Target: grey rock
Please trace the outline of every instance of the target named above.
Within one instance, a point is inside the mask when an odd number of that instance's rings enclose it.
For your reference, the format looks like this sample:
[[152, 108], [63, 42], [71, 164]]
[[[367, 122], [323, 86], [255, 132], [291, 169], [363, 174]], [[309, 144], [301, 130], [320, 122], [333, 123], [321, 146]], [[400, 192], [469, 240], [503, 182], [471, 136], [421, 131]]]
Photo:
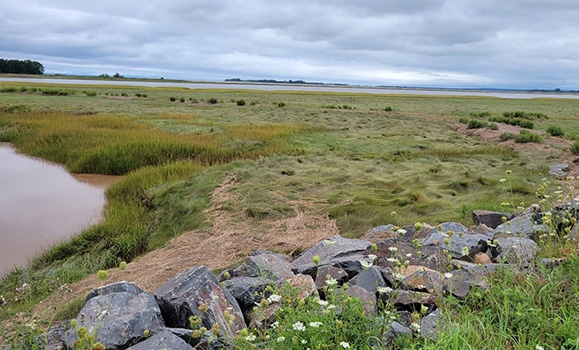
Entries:
[[315, 270], [317, 267], [311, 259], [315, 256], [319, 256], [320, 260], [319, 265], [335, 265], [337, 262], [341, 267], [344, 263], [351, 269], [353, 260], [347, 257], [354, 256], [359, 259], [363, 252], [373, 244], [371, 242], [363, 240], [344, 238], [336, 235], [320, 242], [304, 252], [292, 262], [292, 267], [295, 272], [302, 273], [308, 271], [310, 275], [315, 276]]
[[[219, 324], [221, 334], [230, 339], [234, 337], [238, 331], [245, 327], [243, 315], [237, 302], [229, 292], [221, 288], [210, 270], [203, 266], [197, 266], [171, 278], [155, 291], [155, 295], [168, 326], [173, 327], [186, 328], [190, 327], [188, 318], [195, 315], [200, 317], [204, 326], [209, 330], [215, 323]], [[233, 316], [233, 323], [226, 319], [226, 314]], [[202, 306], [207, 308], [206, 313], [199, 309]]]
[[385, 341], [386, 345], [391, 344], [394, 339], [402, 335], [407, 335], [412, 334], [412, 330], [409, 328], [395, 321], [390, 324], [388, 331], [386, 333], [385, 337]]
[[562, 163], [558, 164], [552, 164], [549, 166], [549, 170], [548, 174], [552, 176], [559, 177], [565, 177], [567, 172], [569, 171], [569, 165], [566, 163]]
[[348, 281], [349, 277], [345, 270], [340, 268], [328, 265], [325, 265], [318, 267], [315, 280], [315, 284], [318, 291], [322, 290], [326, 286], [326, 282], [328, 278], [328, 276], [333, 279], [337, 281], [339, 286]]
[[225, 345], [219, 341], [218, 337], [214, 335], [211, 331], [207, 330], [203, 336], [199, 338], [193, 338], [193, 332], [191, 329], [175, 328], [165, 328], [160, 331], [168, 331], [185, 341], [188, 344], [192, 346], [196, 349], [203, 350], [209, 350], [220, 349], [225, 348]]
[[376, 294], [369, 291], [359, 286], [354, 285], [345, 291], [349, 296], [360, 299], [362, 301], [365, 313], [368, 315], [372, 315], [375, 311], [377, 307], [377, 301]]
[[[461, 258], [464, 256], [463, 252], [463, 248], [466, 247], [469, 249], [469, 255], [477, 254], [473, 250], [481, 251], [478, 247], [480, 241], [485, 241], [491, 239], [488, 236], [480, 234], [475, 234], [463, 225], [455, 222], [447, 222], [440, 225], [436, 229], [432, 231], [429, 237], [422, 242], [423, 246], [436, 246], [443, 250], [448, 250], [451, 255], [455, 258]], [[454, 233], [452, 235], [448, 234], [450, 230]], [[446, 238], [449, 243], [444, 243]]]
[[413, 273], [405, 277], [403, 281], [403, 285], [409, 289], [421, 291], [428, 291], [429, 293], [441, 296], [443, 289], [443, 276], [437, 271], [426, 269], [425, 270], [413, 272]]
[[472, 219], [474, 223], [478, 225], [483, 224], [490, 228], [494, 229], [503, 223], [503, 216], [508, 220], [514, 219], [514, 215], [507, 213], [497, 212], [485, 210], [475, 210], [472, 214]]
[[112, 293], [126, 292], [135, 295], [145, 292], [133, 282], [122, 281], [120, 282], [106, 285], [92, 290], [88, 294], [85, 300], [85, 303], [94, 297], [101, 295], [106, 295]]
[[437, 328], [439, 324], [441, 312], [440, 309], [438, 309], [432, 312], [421, 319], [421, 336], [425, 338], [434, 338], [437, 332]]
[[148, 350], [152, 349], [161, 350], [190, 350], [194, 348], [181, 338], [166, 330], [162, 331], [154, 334], [145, 340], [135, 345], [128, 348], [128, 350]]
[[484, 279], [484, 274], [472, 273], [462, 269], [460, 270], [455, 270], [451, 272], [452, 277], [444, 279], [444, 290], [450, 293], [458, 298], [463, 299], [468, 295], [473, 287], [477, 286], [483, 289], [489, 288]]
[[485, 275], [496, 272], [501, 269], [510, 268], [510, 266], [505, 264], [484, 264], [479, 266], [478, 264], [464, 261], [460, 260], [453, 259], [451, 262], [452, 265], [458, 269], [461, 269], [471, 274], [476, 274]]
[[538, 253], [539, 252], [539, 248], [536, 242], [528, 238], [512, 237], [508, 237], [504, 238], [497, 238], [498, 246], [501, 246], [501, 253], [496, 260], [510, 264], [515, 264], [524, 267], [528, 266]]
[[233, 276], [262, 277], [268, 278], [274, 280], [283, 280], [291, 278], [295, 275], [292, 270], [292, 265], [284, 257], [279, 254], [266, 252], [262, 252], [261, 254], [248, 256], [245, 263], [233, 271]]
[[399, 308], [406, 309], [410, 308], [413, 311], [420, 311], [420, 307], [417, 305], [424, 305], [430, 307], [435, 305], [435, 299], [432, 294], [414, 291], [401, 290], [399, 289], [394, 292], [390, 297], [390, 302]]
[[535, 223], [531, 215], [522, 215], [524, 216], [517, 217], [507, 222], [500, 225], [496, 228], [494, 233], [493, 238], [516, 237], [523, 237], [532, 239], [536, 241], [538, 237], [541, 232], [549, 232], [549, 227]]
[[373, 294], [377, 294], [377, 287], [382, 287], [386, 286], [386, 282], [384, 278], [380, 269], [375, 266], [371, 266], [357, 275], [351, 280], [347, 284], [350, 286], [359, 286], [363, 288], [369, 292]]
[[567, 259], [565, 258], [545, 258], [541, 259], [541, 264], [547, 268], [550, 269], [552, 269], [558, 266], [564, 261]]
[[86, 327], [89, 334], [94, 334], [96, 340], [102, 342], [106, 349], [123, 349], [137, 343], [143, 339], [145, 330], [154, 331], [164, 327], [161, 312], [154, 297], [147, 293], [134, 294], [129, 292], [120, 292], [96, 296], [88, 300], [76, 318], [78, 324], [76, 329], [69, 329], [65, 334], [65, 341], [68, 347], [72, 347], [77, 337], [76, 331], [81, 327]]
[[271, 293], [265, 293], [266, 288], [274, 283], [269, 279], [261, 277], [235, 277], [223, 282], [225, 289], [228, 290], [238, 303], [242, 311], [244, 312], [255, 305], [255, 303], [259, 303], [262, 298], [267, 298]]
[[46, 347], [47, 350], [59, 350], [66, 349], [65, 336], [66, 331], [70, 328], [68, 322], [64, 322], [56, 326], [50, 328], [46, 334], [41, 336], [39, 343], [48, 345]]

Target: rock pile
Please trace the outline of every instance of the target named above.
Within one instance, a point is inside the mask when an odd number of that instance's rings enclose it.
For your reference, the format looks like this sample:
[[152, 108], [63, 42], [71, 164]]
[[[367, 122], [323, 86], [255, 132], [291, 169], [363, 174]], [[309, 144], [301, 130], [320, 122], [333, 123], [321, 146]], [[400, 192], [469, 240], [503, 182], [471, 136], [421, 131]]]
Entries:
[[[380, 226], [369, 231], [360, 239], [349, 239], [338, 236], [320, 242], [291, 261], [282, 255], [266, 251], [253, 252], [238, 268], [225, 271], [216, 276], [204, 266], [196, 266], [170, 279], [152, 294], [147, 293], [131, 282], [121, 282], [95, 289], [87, 297], [84, 306], [74, 321], [65, 323], [50, 330], [47, 336], [50, 349], [72, 349], [82, 333], [91, 335], [107, 349], [214, 349], [229, 348], [241, 329], [260, 324], [262, 316], [255, 313], [253, 307], [272, 294], [270, 286], [278, 286], [285, 281], [298, 289], [301, 297], [317, 294], [324, 299], [324, 287], [328, 278], [335, 280], [350, 295], [362, 299], [367, 315], [376, 312], [380, 305], [389, 305], [399, 313], [398, 321], [391, 321], [386, 342], [400, 334], [417, 332], [411, 329], [411, 314], [417, 311], [421, 314], [419, 331], [424, 338], [434, 335], [442, 315], [436, 304], [441, 297], [451, 294], [458, 298], [465, 298], [474, 287], [486, 288], [484, 276], [502, 269], [526, 269], [539, 251], [535, 240], [548, 228], [535, 222], [533, 216], [512, 217], [498, 213], [478, 212], [480, 224], [472, 229], [456, 222], [445, 222], [435, 227], [420, 223], [401, 228], [392, 225]], [[279, 306], [274, 302], [269, 305], [268, 315], [273, 315]], [[494, 223], [492, 228], [484, 224], [485, 220]]]

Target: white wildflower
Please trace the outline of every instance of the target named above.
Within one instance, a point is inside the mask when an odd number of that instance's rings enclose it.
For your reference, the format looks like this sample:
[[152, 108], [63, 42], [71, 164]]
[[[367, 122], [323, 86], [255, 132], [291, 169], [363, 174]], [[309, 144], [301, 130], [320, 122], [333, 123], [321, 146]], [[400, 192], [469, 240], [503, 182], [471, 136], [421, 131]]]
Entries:
[[415, 322], [413, 322], [412, 324], [411, 322], [410, 328], [414, 331], [418, 333], [420, 332], [421, 328], [420, 324], [419, 324]]
[[449, 272], [445, 273], [444, 272], [444, 276], [449, 279], [453, 277], [453, 274]]
[[366, 260], [361, 260], [360, 263], [363, 269], [366, 269], [374, 265], [373, 264], [372, 262], [364, 261]]
[[372, 261], [376, 260], [377, 258], [378, 257], [374, 254], [369, 254], [367, 257]]
[[276, 341], [279, 342], [283, 342], [286, 338], [283, 336], [281, 336], [277, 338]]
[[342, 348], [347, 349], [351, 348], [350, 347], [350, 344], [347, 342], [340, 342], [339, 344]]
[[399, 248], [395, 247], [392, 246], [387, 249], [390, 250], [392, 252], [396, 252], [399, 250], [397, 249]]
[[328, 301], [323, 300], [319, 299], [318, 298], [317, 303], [321, 306], [326, 306], [328, 305]]
[[246, 335], [245, 340], [250, 341], [250, 342], [255, 341], [256, 337], [254, 334], [251, 334], [247, 336]]
[[337, 280], [332, 278], [329, 278], [325, 281], [326, 285], [330, 286], [335, 285], [337, 284]]
[[270, 303], [279, 302], [282, 298], [281, 296], [276, 294], [271, 294], [267, 299], [268, 302]]
[[318, 321], [314, 322], [310, 322], [309, 325], [310, 327], [317, 328], [323, 325], [323, 323]]
[[385, 286], [387, 287], [377, 287], [377, 289], [378, 293], [383, 294], [389, 293], [393, 291], [393, 289], [389, 287]]
[[299, 331], [305, 331], [306, 329], [305, 325], [301, 322], [297, 321], [299, 322], [295, 322], [292, 326], [293, 329]]

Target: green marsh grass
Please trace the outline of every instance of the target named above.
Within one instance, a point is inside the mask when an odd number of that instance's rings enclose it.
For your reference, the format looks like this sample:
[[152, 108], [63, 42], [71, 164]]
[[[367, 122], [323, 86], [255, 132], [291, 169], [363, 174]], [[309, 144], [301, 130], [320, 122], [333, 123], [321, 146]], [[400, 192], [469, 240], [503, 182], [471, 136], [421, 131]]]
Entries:
[[[391, 211], [398, 212], [398, 221], [403, 223], [455, 221], [470, 224], [470, 212], [475, 209], [505, 210], [497, 199], [506, 196], [505, 184], [498, 182], [508, 168], [515, 171], [507, 201], [533, 203], [534, 187], [546, 173], [550, 155], [494, 145], [459, 133], [455, 120], [479, 113], [480, 117], [501, 116], [506, 111], [526, 111], [548, 115], [549, 119], [534, 119], [535, 129], [545, 130], [550, 126], [563, 127], [568, 138], [579, 138], [579, 119], [575, 100], [551, 99], [505, 99], [478, 97], [352, 94], [348, 93], [226, 90], [214, 89], [151, 88], [122, 86], [51, 86], [44, 84], [0, 83], [0, 140], [13, 143], [20, 151], [65, 164], [71, 171], [128, 174], [124, 180], [109, 188], [104, 221], [66, 242], [47, 250], [24, 268], [14, 270], [1, 280], [0, 295], [12, 296], [14, 289], [26, 283], [33, 286], [25, 302], [13, 304], [9, 312], [0, 308], [0, 318], [6, 318], [20, 310], [25, 310], [43, 297], [55, 291], [52, 281], [66, 284], [155, 248], [184, 231], [207, 227], [203, 211], [208, 208], [211, 193], [227, 175], [234, 174], [238, 182], [230, 191], [242, 200], [224, 206], [223, 210], [242, 211], [254, 220], [273, 220], [294, 214], [293, 205], [334, 218], [342, 234], [349, 237], [358, 237], [371, 227], [392, 222]], [[68, 95], [44, 95], [44, 88], [69, 91]], [[252, 101], [242, 106], [225, 101], [242, 101]], [[178, 103], [169, 101], [171, 96], [185, 100]]]

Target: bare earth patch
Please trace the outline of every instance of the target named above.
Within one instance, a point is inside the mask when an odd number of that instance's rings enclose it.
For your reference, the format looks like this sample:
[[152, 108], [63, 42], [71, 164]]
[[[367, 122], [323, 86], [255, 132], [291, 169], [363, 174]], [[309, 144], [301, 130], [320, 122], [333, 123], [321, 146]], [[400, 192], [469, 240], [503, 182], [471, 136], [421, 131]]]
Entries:
[[[282, 252], [288, 252], [309, 247], [321, 240], [339, 234], [335, 222], [326, 215], [312, 215], [313, 204], [303, 201], [290, 203], [294, 208], [295, 216], [274, 220], [259, 220], [247, 217], [244, 213], [226, 211], [221, 208], [237, 203], [236, 193], [229, 191], [237, 182], [234, 176], [228, 176], [212, 194], [211, 206], [205, 213], [214, 226], [210, 229], [201, 231], [191, 231], [174, 238], [163, 247], [142, 256], [127, 265], [125, 271], [121, 271], [117, 268], [109, 270], [106, 284], [126, 280], [134, 282], [146, 291], [153, 292], [162, 284], [173, 276], [194, 266], [203, 265], [212, 270], [224, 269], [237, 263], [252, 251], [261, 249]], [[52, 311], [64, 308], [69, 302], [99, 286], [100, 282], [95, 274], [81, 281], [71, 285], [68, 293], [53, 295], [35, 308], [35, 314], [42, 319], [50, 318]]]

